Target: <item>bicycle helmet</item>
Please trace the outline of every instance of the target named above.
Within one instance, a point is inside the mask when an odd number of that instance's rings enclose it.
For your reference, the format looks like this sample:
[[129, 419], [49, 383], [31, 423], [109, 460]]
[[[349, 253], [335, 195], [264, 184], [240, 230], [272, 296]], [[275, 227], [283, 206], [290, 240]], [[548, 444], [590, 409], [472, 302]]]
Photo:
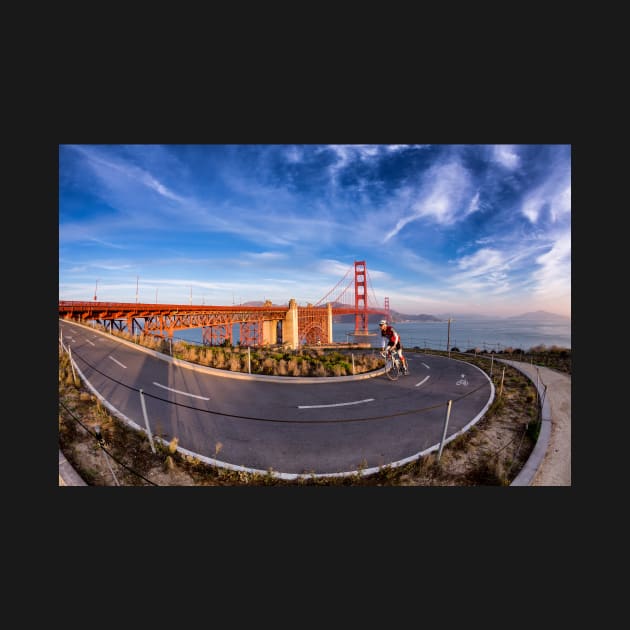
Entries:
[[383, 319], [379, 321], [379, 326], [382, 325], [387, 325], [387, 321], [384, 319]]

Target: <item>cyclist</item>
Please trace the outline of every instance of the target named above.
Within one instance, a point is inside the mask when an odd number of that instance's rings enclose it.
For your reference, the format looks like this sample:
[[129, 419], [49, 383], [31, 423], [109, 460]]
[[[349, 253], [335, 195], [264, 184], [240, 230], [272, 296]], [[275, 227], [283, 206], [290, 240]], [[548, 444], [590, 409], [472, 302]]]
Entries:
[[[403, 375], [408, 374], [408, 368], [406, 359], [403, 355], [403, 351], [399, 334], [390, 326], [385, 319], [379, 321], [379, 326], [381, 331], [381, 335], [388, 340], [387, 345], [388, 350], [396, 349], [401, 359], [403, 366]], [[385, 348], [385, 338], [381, 347]]]

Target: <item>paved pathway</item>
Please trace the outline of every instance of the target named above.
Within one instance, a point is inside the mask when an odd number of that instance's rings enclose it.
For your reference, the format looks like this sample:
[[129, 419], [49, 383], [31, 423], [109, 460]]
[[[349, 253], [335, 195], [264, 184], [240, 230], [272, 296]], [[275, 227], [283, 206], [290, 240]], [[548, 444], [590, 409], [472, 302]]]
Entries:
[[540, 383], [545, 386], [551, 414], [551, 430], [548, 446], [530, 485], [535, 486], [571, 486], [571, 377], [566, 374], [547, 368], [516, 361], [505, 361], [527, 374], [535, 385], [538, 377]]
[[[535, 486], [571, 486], [571, 376], [543, 367], [534, 366], [528, 363], [520, 362], [504, 361], [525, 372], [535, 384], [538, 378], [540, 383], [546, 387], [545, 394], [551, 410], [551, 430], [548, 446], [533, 478], [530, 485]], [[71, 467], [60, 452], [59, 457], [59, 485], [86, 485]]]

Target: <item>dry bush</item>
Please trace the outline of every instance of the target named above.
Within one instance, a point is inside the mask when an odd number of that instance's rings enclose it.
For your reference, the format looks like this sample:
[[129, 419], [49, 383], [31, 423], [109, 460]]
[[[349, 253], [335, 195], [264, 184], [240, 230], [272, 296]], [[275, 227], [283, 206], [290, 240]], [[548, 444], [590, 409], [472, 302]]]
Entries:
[[198, 362], [205, 366], [210, 366], [212, 361], [212, 352], [207, 349], [203, 349], [199, 351]]
[[213, 352], [213, 367], [220, 369], [223, 369], [225, 365], [225, 354], [222, 349], [219, 349], [215, 352]]
[[319, 377], [325, 377], [326, 375], [326, 370], [325, 366], [321, 363], [317, 363], [314, 369], [314, 376]]
[[141, 344], [144, 346], [154, 350], [161, 350], [162, 346], [162, 340], [159, 338], [152, 335], [143, 335], [141, 338]]
[[173, 343], [173, 354], [183, 355], [185, 353], [186, 349], [186, 345], [185, 343], [180, 341], [177, 341]]
[[262, 363], [262, 373], [265, 374], [272, 375], [274, 372], [275, 364], [275, 360], [270, 357], [266, 357]]
[[184, 352], [184, 360], [191, 362], [197, 362], [198, 360], [198, 354], [197, 350], [195, 346], [187, 346]]

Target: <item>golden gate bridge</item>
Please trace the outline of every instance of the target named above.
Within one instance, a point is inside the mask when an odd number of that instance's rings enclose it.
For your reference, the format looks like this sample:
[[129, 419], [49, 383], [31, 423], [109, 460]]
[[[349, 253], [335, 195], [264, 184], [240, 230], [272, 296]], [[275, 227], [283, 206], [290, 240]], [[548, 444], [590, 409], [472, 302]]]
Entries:
[[230, 342], [238, 335], [240, 345], [253, 346], [275, 345], [281, 339], [283, 344], [294, 349], [304, 344], [333, 344], [333, 316], [354, 315], [355, 322], [353, 336], [360, 337], [369, 335], [368, 325], [370, 314], [390, 319], [389, 298], [385, 296], [383, 306], [379, 304], [374, 292], [365, 261], [355, 261], [340, 281], [324, 296], [315, 303], [300, 307], [293, 298], [285, 305], [274, 305], [269, 299], [261, 306], [240, 305], [224, 306], [84, 301], [59, 301], [59, 317], [85, 322], [92, 321], [100, 324], [112, 331], [128, 332], [133, 336], [140, 334], [172, 339], [174, 331], [201, 327], [203, 342], [212, 346]]

